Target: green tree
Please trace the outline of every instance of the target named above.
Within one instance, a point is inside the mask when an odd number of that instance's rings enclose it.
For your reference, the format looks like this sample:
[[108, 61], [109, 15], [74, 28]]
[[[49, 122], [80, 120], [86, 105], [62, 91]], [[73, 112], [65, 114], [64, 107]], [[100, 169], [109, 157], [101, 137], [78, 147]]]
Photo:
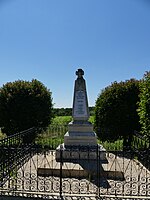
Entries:
[[0, 127], [2, 127], [3, 132], [4, 132], [8, 135], [10, 135], [20, 131], [25, 130], [34, 126], [35, 127], [44, 127], [48, 126], [51, 120], [52, 114], [52, 106], [53, 108], [51, 93], [42, 83], [35, 79], [34, 78], [31, 82], [18, 80], [18, 81], [6, 83], [0, 90]]
[[136, 110], [137, 110], [137, 103], [139, 99], [138, 94], [139, 96], [139, 81], [135, 80], [136, 79], [132, 79], [127, 81], [118, 83], [116, 82], [112, 83], [111, 85], [107, 87], [101, 92], [96, 101], [95, 112], [95, 118], [94, 123], [95, 129], [99, 138], [104, 141], [107, 140], [114, 141], [120, 137], [124, 137], [124, 138], [128, 137], [132, 134], [134, 130], [139, 130], [139, 117]]
[[54, 116], [71, 116], [72, 114], [72, 108], [54, 108], [53, 110]]
[[143, 79], [140, 84], [140, 100], [139, 104], [138, 113], [140, 118], [140, 122], [142, 131], [141, 132], [145, 135], [149, 136], [150, 138], [150, 72], [146, 72]]

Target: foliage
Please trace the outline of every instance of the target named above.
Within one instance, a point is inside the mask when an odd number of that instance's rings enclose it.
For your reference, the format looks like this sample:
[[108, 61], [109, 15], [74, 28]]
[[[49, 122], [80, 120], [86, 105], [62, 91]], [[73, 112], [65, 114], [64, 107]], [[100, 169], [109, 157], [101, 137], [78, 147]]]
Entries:
[[140, 84], [140, 100], [139, 104], [138, 113], [140, 118], [140, 122], [142, 130], [141, 132], [145, 135], [149, 136], [150, 138], [150, 72], [147, 72], [144, 76], [144, 77]]
[[[61, 144], [64, 142], [64, 135], [68, 130], [68, 126], [64, 125], [60, 125], [54, 126], [56, 125], [50, 125], [47, 129], [41, 132], [36, 139], [36, 143], [44, 148], [48, 148], [55, 149]], [[109, 142], [107, 141], [103, 142], [99, 140], [98, 139], [98, 143], [102, 145], [106, 150], [113, 150], [117, 151], [118, 150], [122, 150], [123, 148], [123, 140], [118, 140], [114, 142]]]
[[[55, 126], [54, 125], [58, 126], [61, 125], [68, 125], [68, 123], [72, 121], [72, 116], [57, 116], [53, 118], [51, 124], [51, 125]], [[94, 116], [90, 116], [89, 121], [92, 123], [94, 123]]]
[[2, 127], [2, 131], [6, 133], [7, 135], [11, 135], [34, 126], [35, 127], [44, 127], [48, 126], [51, 120], [52, 114], [52, 100], [51, 93], [42, 83], [35, 79], [34, 78], [31, 82], [18, 80], [18, 81], [6, 83], [0, 90], [0, 127]]
[[72, 108], [54, 108], [53, 110], [54, 116], [71, 116], [72, 114]]
[[89, 110], [90, 116], [94, 116], [95, 108], [94, 106], [90, 107], [89, 106]]
[[124, 82], [117, 83], [117, 82], [112, 83], [112, 84], [104, 89], [98, 97], [96, 101], [95, 112], [95, 117], [94, 124], [95, 130], [99, 138], [103, 141], [107, 140], [112, 141], [114, 141], [123, 136], [125, 139], [125, 137], [129, 137], [133, 132], [133, 130], [139, 130], [139, 118], [137, 112], [136, 113], [137, 107], [137, 103], [139, 99], [138, 94], [139, 96], [139, 81], [138, 81], [134, 79], [131, 79]]
[[6, 134], [3, 134], [0, 129], [0, 140], [4, 139], [6, 136]]
[[62, 125], [68, 125], [68, 123], [72, 121], [72, 117], [70, 116], [57, 116], [53, 118], [51, 125], [57, 125], [55, 126], [59, 125], [57, 126]]
[[[72, 108], [54, 108], [53, 111], [54, 116], [72, 116]], [[94, 115], [94, 107], [89, 107], [90, 116]]]
[[119, 138], [118, 140], [111, 142], [107, 141], [101, 142], [103, 141], [98, 140], [98, 144], [102, 145], [107, 151], [118, 151], [123, 150], [123, 139], [120, 140]]
[[94, 124], [94, 115], [89, 117], [89, 123], [90, 121], [93, 125]]
[[58, 146], [59, 145], [63, 143], [64, 141], [64, 135], [68, 130], [68, 126], [64, 125], [60, 124], [62, 125], [56, 125], [50, 124], [48, 128], [40, 133], [36, 139], [36, 144], [40, 145], [45, 148], [46, 147], [50, 147], [52, 149], [56, 149]]

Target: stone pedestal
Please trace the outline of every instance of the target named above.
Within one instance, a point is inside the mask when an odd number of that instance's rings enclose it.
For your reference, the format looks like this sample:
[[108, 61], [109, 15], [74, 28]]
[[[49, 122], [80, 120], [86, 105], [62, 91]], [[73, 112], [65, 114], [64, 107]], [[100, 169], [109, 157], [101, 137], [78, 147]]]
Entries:
[[69, 162], [76, 160], [74, 161], [87, 160], [100, 160], [105, 163], [107, 161], [106, 156], [106, 151], [102, 146], [98, 144], [94, 146], [89, 145], [89, 146], [70, 146], [66, 146], [63, 144], [62, 144], [58, 146], [56, 150], [56, 161], [66, 162], [67, 160], [67, 162], [71, 161]]
[[72, 146], [96, 146], [97, 144], [97, 137], [95, 132], [93, 132], [93, 126], [90, 122], [82, 121], [77, 121], [73, 122], [70, 122], [68, 126], [68, 131], [64, 136], [64, 143], [66, 148]]

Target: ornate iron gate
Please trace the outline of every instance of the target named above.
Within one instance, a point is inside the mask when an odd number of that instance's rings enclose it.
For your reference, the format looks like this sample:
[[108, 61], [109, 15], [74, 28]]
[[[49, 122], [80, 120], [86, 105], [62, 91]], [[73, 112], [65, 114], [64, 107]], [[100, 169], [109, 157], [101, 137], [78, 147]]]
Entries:
[[[38, 140], [31, 144], [23, 143], [22, 139], [24, 135], [35, 133], [36, 130], [33, 128], [0, 141], [0, 192], [1, 196], [5, 195], [31, 197], [38, 197], [51, 199], [53, 197], [61, 197], [72, 196], [85, 198], [94, 197], [106, 199], [113, 199], [117, 198], [124, 199], [136, 198], [140, 199], [150, 199], [150, 154], [149, 141], [142, 138], [135, 134], [132, 141], [132, 148], [128, 148], [125, 150], [120, 149], [114, 150], [108, 149], [106, 154], [107, 158], [107, 162], [102, 162], [100, 159], [100, 155], [97, 156], [97, 160], [86, 159], [88, 160], [79, 159], [73, 162], [72, 160], [65, 162], [61, 159], [58, 163], [55, 158], [55, 149], [58, 144], [62, 143], [63, 138], [62, 136], [66, 131], [66, 127], [51, 127], [51, 129], [43, 133], [39, 136]], [[90, 149], [88, 149], [88, 153], [90, 154]]]

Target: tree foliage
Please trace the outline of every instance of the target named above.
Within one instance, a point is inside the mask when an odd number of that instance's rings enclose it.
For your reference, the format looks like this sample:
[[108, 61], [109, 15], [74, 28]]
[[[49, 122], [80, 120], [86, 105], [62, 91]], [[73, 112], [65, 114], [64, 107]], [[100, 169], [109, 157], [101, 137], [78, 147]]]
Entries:
[[139, 96], [139, 81], [138, 81], [134, 79], [130, 79], [130, 80], [123, 82], [118, 82], [120, 83], [115, 82], [110, 85], [103, 90], [102, 91], [98, 97], [96, 101], [95, 112], [95, 121], [94, 123], [95, 129], [99, 138], [104, 141], [107, 140], [113, 141], [117, 139], [121, 136], [125, 137], [130, 135], [133, 131], [134, 130], [138, 130], [139, 128], [139, 119], [136, 109], [137, 111], [137, 103], [139, 99], [138, 94]]
[[140, 100], [139, 104], [138, 113], [140, 118], [140, 122], [142, 131], [143, 134], [149, 136], [150, 138], [150, 72], [146, 72], [143, 79], [140, 84]]
[[8, 135], [14, 134], [15, 133], [29, 128], [34, 126], [35, 127], [45, 127], [49, 125], [52, 115], [52, 100], [51, 93], [42, 83], [35, 79], [34, 78], [31, 82], [18, 80], [18, 81], [6, 83], [0, 90], [0, 127], [2, 127], [3, 132], [4, 132]]
[[[54, 116], [72, 116], [72, 108], [54, 108], [53, 111]], [[94, 114], [94, 109], [96, 108], [92, 107], [89, 107], [90, 116], [93, 116]]]
[[72, 114], [72, 108], [54, 108], [53, 110], [54, 116], [71, 116]]

